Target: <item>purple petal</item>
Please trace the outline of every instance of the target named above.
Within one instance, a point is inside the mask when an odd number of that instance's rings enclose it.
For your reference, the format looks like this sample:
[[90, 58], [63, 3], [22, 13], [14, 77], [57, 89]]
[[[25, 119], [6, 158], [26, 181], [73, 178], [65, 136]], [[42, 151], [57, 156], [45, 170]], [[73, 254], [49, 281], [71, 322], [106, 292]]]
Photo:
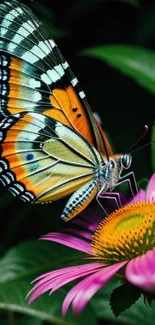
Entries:
[[86, 208], [88, 209], [84, 209], [86, 210], [80, 214], [85, 218], [89, 219], [89, 223], [90, 221], [91, 220], [93, 224], [95, 223], [99, 224], [98, 223], [102, 221], [103, 218], [92, 209], [90, 208]]
[[147, 190], [146, 193], [146, 200], [149, 201], [155, 202], [155, 174], [153, 174], [148, 184]]
[[42, 240], [47, 240], [59, 243], [69, 247], [88, 254], [92, 254], [92, 252], [91, 247], [89, 243], [81, 239], [79, 239], [67, 234], [52, 232], [54, 233], [50, 233], [41, 237]]
[[134, 204], [132, 203], [145, 202], [146, 200], [146, 194], [144, 190], [140, 189], [140, 191], [127, 203]]
[[75, 316], [77, 316], [81, 313], [85, 306], [94, 294], [110, 280], [119, 269], [123, 267], [127, 262], [123, 262], [119, 263], [106, 267], [102, 268], [102, 270], [94, 272], [96, 273], [94, 274], [89, 276], [83, 280], [81, 281], [75, 286], [71, 289], [65, 298], [63, 303], [62, 310], [63, 318], [66, 314], [70, 304], [71, 304], [72, 301], [72, 305], [73, 311]]
[[128, 264], [125, 272], [127, 280], [137, 287], [139, 287], [145, 291], [151, 292], [155, 293], [155, 249], [149, 251], [145, 254], [138, 257], [132, 259]]
[[89, 233], [83, 230], [79, 229], [75, 229], [70, 227], [70, 228], [65, 229], [65, 233], [68, 232], [66, 233], [71, 233], [77, 236], [79, 236], [83, 237], [83, 238], [88, 240], [90, 241], [92, 237], [92, 234]]
[[[90, 263], [92, 264], [87, 264], [69, 267], [54, 271], [48, 272], [46, 276], [35, 285], [28, 294], [27, 297], [32, 293], [32, 295], [29, 301], [29, 305], [31, 303], [42, 294], [47, 291], [52, 289], [52, 293], [64, 285], [76, 279], [87, 275], [93, 273], [98, 269], [102, 267], [102, 263]], [[41, 278], [39, 276], [36, 280]]]
[[102, 219], [102, 217], [97, 214], [96, 213], [95, 211], [89, 208], [88, 207], [85, 211], [85, 212], [80, 213], [80, 214], [77, 218], [73, 219], [72, 223], [75, 224], [76, 224], [88, 230], [92, 231], [96, 230], [96, 228], [101, 221]]
[[95, 231], [98, 224], [99, 223], [93, 223], [93, 224], [88, 222], [87, 220], [84, 220], [76, 218], [75, 219], [73, 222], [75, 224], [89, 230], [90, 231], [94, 232]]

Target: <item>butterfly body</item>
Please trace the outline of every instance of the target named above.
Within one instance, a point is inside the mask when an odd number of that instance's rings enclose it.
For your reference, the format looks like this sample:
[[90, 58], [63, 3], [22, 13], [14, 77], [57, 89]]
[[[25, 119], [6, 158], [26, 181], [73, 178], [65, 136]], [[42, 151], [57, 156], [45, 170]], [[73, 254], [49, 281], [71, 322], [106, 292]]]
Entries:
[[0, 124], [0, 145], [1, 149], [0, 168], [0, 181], [14, 195], [26, 202], [44, 203], [54, 201], [72, 194], [62, 214], [63, 220], [69, 220], [85, 208], [98, 193], [103, 193], [116, 185], [124, 168], [128, 168], [131, 162], [129, 155], [114, 155], [107, 138], [100, 125], [96, 120], [89, 106], [84, 93], [80, 87], [78, 80], [75, 76], [53, 40], [47, 34], [41, 23], [29, 8], [15, 0], [9, 2], [4, 0], [0, 4], [0, 85], [1, 89], [0, 114], [3, 119]]

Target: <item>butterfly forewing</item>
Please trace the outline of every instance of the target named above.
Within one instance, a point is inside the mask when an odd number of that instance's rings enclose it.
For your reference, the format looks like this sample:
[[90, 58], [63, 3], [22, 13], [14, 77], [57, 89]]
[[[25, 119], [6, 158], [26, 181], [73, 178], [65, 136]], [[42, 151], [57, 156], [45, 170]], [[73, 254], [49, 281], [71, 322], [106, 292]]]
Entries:
[[1, 93], [0, 108], [1, 119], [5, 117], [0, 124], [0, 141], [1, 147], [0, 170], [0, 182], [14, 194], [26, 202], [44, 203], [59, 199], [73, 193], [64, 210], [62, 217], [67, 221], [85, 208], [102, 187], [101, 183], [105, 183], [107, 189], [109, 185], [105, 176], [109, 176], [109, 171], [106, 167], [109, 161], [109, 155], [114, 157], [109, 142], [99, 123], [95, 120], [84, 93], [81, 89], [78, 80], [75, 76], [53, 40], [44, 29], [43, 25], [32, 12], [32, 11], [23, 4], [15, 0], [9, 1], [5, 0], [0, 2], [0, 89]]
[[[22, 184], [24, 189], [23, 194], [28, 192], [32, 194], [31, 201], [44, 202], [55, 200], [68, 195], [89, 181], [94, 178], [95, 173], [99, 163], [100, 156], [97, 157], [95, 149], [83, 138], [73, 130], [53, 119], [36, 113], [19, 113], [21, 114], [12, 115], [1, 122], [1, 139], [0, 182], [4, 185], [14, 194], [14, 190], [16, 190], [17, 184]], [[18, 195], [22, 198], [20, 191]]]
[[44, 29], [42, 24], [32, 12], [24, 5], [15, 0], [13, 1], [3, 1], [0, 5], [0, 44], [1, 58], [0, 62], [1, 68], [1, 88], [2, 92], [1, 107], [1, 115], [6, 116], [10, 113], [15, 113], [23, 111], [33, 111], [40, 112], [54, 118], [76, 130], [98, 149], [103, 156], [107, 154], [105, 139], [99, 130], [89, 106], [84, 93], [81, 89], [78, 81], [53, 40], [48, 35]]

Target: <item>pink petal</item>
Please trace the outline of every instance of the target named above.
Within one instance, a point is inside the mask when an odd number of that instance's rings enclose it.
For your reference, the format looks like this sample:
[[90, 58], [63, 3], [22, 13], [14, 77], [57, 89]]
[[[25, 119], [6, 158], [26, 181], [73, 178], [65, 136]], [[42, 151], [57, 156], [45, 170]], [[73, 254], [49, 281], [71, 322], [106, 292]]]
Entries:
[[[79, 271], [79, 267], [77, 267], [77, 270], [76, 270], [70, 274], [70, 279], [68, 275], [68, 274], [60, 278], [56, 281], [55, 280], [52, 289], [50, 293], [51, 294], [61, 287], [70, 282], [78, 278], [86, 276], [95, 272], [103, 267], [103, 263], [94, 263], [92, 264], [88, 264], [87, 268], [88, 269]], [[80, 271], [80, 275], [79, 273]]]
[[151, 292], [155, 293], [155, 249], [149, 251], [145, 254], [138, 257], [132, 259], [128, 264], [125, 272], [127, 280], [133, 284], [134, 285], [141, 288], [145, 291]]
[[106, 267], [102, 268], [102, 270], [94, 272], [96, 273], [94, 274], [89, 276], [83, 280], [81, 281], [75, 286], [71, 289], [65, 298], [63, 303], [62, 310], [63, 317], [66, 317], [65, 316], [70, 305], [72, 301], [72, 305], [73, 311], [75, 316], [77, 316], [81, 313], [85, 306], [94, 294], [110, 280], [113, 276], [120, 268], [127, 263], [126, 261], [124, 262], [118, 263], [111, 266]]
[[140, 189], [139, 192], [127, 203], [134, 204], [132, 203], [145, 202], [146, 200], [146, 194], [144, 190]]
[[89, 264], [86, 264], [77, 266], [73, 266], [54, 271], [51, 271], [49, 275], [49, 273], [47, 273], [47, 277], [45, 277], [36, 284], [31, 290], [28, 294], [27, 297], [32, 293], [33, 293], [29, 301], [29, 304], [33, 302], [36, 299], [42, 294], [47, 291], [52, 289], [51, 293], [55, 291], [59, 288], [68, 283], [80, 277], [86, 276], [88, 274], [94, 273], [96, 269], [98, 269], [103, 266], [102, 265], [101, 263], [93, 263]]
[[155, 202], [155, 174], [153, 174], [148, 184], [147, 190], [146, 193], [146, 200], [148, 201]]
[[67, 234], [52, 232], [54, 233], [50, 233], [41, 237], [42, 240], [47, 240], [55, 242], [62, 244], [71, 248], [73, 248], [79, 251], [81, 251], [88, 254], [92, 254], [92, 252], [91, 247], [89, 243], [81, 239], [79, 239]]

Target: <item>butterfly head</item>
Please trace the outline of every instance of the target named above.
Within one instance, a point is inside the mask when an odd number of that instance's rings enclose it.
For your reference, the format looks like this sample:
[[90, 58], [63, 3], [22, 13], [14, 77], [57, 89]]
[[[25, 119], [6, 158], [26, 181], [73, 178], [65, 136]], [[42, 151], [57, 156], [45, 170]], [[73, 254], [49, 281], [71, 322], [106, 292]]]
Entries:
[[112, 157], [109, 158], [109, 163], [108, 161], [107, 167], [105, 173], [105, 178], [109, 183], [110, 184], [111, 182], [111, 186], [114, 186], [118, 181], [120, 177], [123, 170], [124, 169], [126, 170], [130, 168], [132, 161], [132, 156], [129, 154], [122, 154], [120, 155], [116, 155]]

